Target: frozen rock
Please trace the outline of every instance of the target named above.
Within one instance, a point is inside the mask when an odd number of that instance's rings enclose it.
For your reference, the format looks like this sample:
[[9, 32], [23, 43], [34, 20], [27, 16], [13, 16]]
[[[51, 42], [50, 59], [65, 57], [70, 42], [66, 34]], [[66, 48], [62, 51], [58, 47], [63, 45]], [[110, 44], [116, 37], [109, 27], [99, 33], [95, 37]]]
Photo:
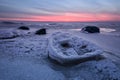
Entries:
[[1, 29], [0, 32], [0, 39], [10, 39], [15, 38], [20, 36], [24, 36], [27, 35], [28, 32], [14, 29]]
[[0, 30], [0, 39], [9, 39], [14, 38], [19, 36], [18, 32], [13, 30]]
[[51, 58], [58, 61], [59, 62], [63, 64], [64, 63], [68, 63], [80, 61], [84, 61], [88, 59], [88, 58], [95, 57], [99, 55], [103, 52], [101, 48], [100, 48], [94, 44], [84, 40], [80, 38], [74, 36], [68, 33], [62, 33], [56, 32], [58, 33], [54, 33], [49, 39], [49, 43], [48, 48], [50, 58]]

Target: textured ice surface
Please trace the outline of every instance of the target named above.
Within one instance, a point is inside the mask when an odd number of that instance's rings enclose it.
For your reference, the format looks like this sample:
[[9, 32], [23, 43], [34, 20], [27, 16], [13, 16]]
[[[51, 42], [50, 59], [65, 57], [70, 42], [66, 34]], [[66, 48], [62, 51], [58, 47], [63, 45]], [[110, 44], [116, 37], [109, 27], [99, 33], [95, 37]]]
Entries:
[[[70, 76], [74, 77], [73, 80], [82, 80], [80, 79], [85, 80], [119, 80], [120, 78], [119, 74], [120, 76], [120, 69], [115, 66], [117, 65], [115, 65], [109, 60], [102, 60], [100, 61], [91, 61], [83, 63], [80, 64], [71, 68], [70, 67], [70, 71], [68, 70]], [[72, 80], [72, 78], [70, 79]], [[75, 75], [72, 75], [73, 74]]]
[[[120, 80], [120, 69], [112, 61], [108, 59], [104, 59], [99, 61], [90, 61], [82, 63], [77, 65], [72, 66], [66, 65], [68, 66], [62, 66], [58, 64], [54, 63], [47, 58], [48, 56], [47, 47], [49, 38], [47, 38], [51, 32], [52, 33], [56, 31], [54, 30], [48, 31], [50, 33], [48, 34], [43, 36], [30, 35], [30, 36], [19, 37], [14, 39], [8, 39], [0, 40], [0, 80], [54, 80], [58, 79], [63, 80]], [[119, 51], [119, 41], [120, 41], [118, 37], [107, 35], [99, 34], [92, 34], [94, 35], [79, 33], [81, 32], [74, 32], [70, 31], [75, 35], [79, 35], [78, 36], [95, 43], [99, 45], [106, 50], [107, 48], [108, 50], [112, 49], [114, 53], [114, 51]], [[115, 52], [115, 53], [112, 54], [116, 54], [118, 55], [120, 54]], [[69, 32], [71, 32], [68, 30], [64, 30]], [[118, 61], [116, 62], [119, 62], [119, 58]], [[108, 58], [110, 57], [108, 56], [107, 56]]]

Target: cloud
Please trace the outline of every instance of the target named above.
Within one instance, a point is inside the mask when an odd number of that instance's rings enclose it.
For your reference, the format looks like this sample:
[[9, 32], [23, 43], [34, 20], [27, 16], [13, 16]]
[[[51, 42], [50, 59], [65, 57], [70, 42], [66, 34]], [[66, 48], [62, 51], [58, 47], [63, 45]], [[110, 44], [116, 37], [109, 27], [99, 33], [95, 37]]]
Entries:
[[49, 16], [47, 17], [52, 16], [50, 17], [55, 16], [64, 16], [64, 15], [69, 13], [76, 14], [88, 14], [92, 15], [105, 14], [114, 16], [116, 18], [115, 16], [120, 16], [120, 9], [119, 11], [120, 4], [119, 6], [120, 0], [23, 0], [25, 1], [17, 0], [11, 0], [13, 1], [7, 0], [0, 0], [0, 18], [28, 18], [34, 16]]

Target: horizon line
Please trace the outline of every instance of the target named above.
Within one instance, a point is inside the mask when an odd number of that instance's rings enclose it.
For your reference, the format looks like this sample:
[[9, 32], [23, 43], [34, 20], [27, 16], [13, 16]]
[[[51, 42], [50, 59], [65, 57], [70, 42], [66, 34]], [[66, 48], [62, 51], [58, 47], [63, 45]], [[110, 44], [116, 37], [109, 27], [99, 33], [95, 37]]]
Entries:
[[120, 21], [35, 21], [23, 20], [0, 20], [1, 21], [11, 21], [24, 22], [120, 22]]

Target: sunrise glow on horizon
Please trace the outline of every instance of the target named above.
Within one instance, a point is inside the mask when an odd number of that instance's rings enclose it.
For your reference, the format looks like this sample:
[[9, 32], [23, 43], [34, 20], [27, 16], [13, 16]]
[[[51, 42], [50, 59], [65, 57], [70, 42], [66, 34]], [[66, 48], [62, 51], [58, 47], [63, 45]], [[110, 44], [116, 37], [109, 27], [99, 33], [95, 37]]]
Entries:
[[15, 0], [9, 1], [11, 0], [1, 0], [0, 3], [0, 20], [9, 20], [32, 21], [120, 21], [120, 9], [119, 11], [120, 4], [119, 6], [120, 1], [116, 0], [70, 0], [51, 0], [53, 1], [47, 0], [24, 0], [26, 1]]

